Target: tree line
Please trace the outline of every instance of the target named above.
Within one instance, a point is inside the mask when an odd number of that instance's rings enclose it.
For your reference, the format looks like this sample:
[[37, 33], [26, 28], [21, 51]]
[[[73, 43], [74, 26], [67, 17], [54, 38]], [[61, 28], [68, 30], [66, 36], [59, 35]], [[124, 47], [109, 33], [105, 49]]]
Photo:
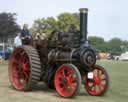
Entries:
[[34, 34], [37, 33], [45, 33], [43, 32], [47, 33], [51, 33], [54, 29], [55, 30], [67, 31], [70, 25], [75, 25], [78, 30], [80, 29], [79, 26], [80, 25], [79, 18], [79, 14], [77, 13], [63, 13], [59, 14], [56, 18], [54, 17], [40, 18], [34, 21], [34, 24], [33, 24], [31, 29]]
[[[80, 18], [78, 13], [70, 13], [66, 12], [68, 13], [62, 13], [57, 16], [58, 17], [53, 17], [41, 18], [34, 20], [34, 22], [31, 28], [30, 29], [33, 34], [37, 34], [37, 33], [41, 34], [44, 33], [49, 34], [54, 30], [68, 31], [69, 26], [71, 25], [75, 25], [78, 30], [81, 28], [79, 28], [80, 24], [79, 19]], [[88, 39], [89, 43], [95, 48], [97, 52], [108, 52], [113, 54], [118, 55], [128, 50], [128, 41], [124, 41], [118, 38], [114, 38], [108, 41], [105, 41], [102, 37], [90, 36]], [[3, 39], [7, 38], [8, 36], [17, 35], [15, 34], [21, 31], [21, 27], [17, 24], [16, 19], [16, 13], [7, 13], [3, 12], [5, 13], [0, 13], [0, 38]]]
[[97, 52], [103, 52], [110, 53], [114, 55], [120, 55], [120, 54], [125, 52], [128, 51], [128, 41], [124, 41], [119, 38], [113, 38], [108, 41], [106, 41], [101, 37], [91, 36], [93, 37], [88, 37], [88, 40], [91, 45], [95, 48]]

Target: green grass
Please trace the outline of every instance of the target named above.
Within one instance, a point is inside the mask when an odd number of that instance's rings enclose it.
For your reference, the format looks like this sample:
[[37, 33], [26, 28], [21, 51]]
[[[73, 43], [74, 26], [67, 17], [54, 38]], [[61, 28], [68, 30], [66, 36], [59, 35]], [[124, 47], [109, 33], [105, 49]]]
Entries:
[[119, 102], [123, 101], [121, 102], [127, 102], [128, 100], [128, 62], [122, 61], [100, 61], [97, 63], [105, 67], [107, 70], [109, 74], [110, 80], [110, 88], [108, 94], [106, 95], [110, 97], [108, 98], [111, 98], [117, 102], [117, 101]]
[[8, 62], [6, 61], [0, 60], [0, 66], [4, 66], [8, 64]]
[[8, 66], [8, 62], [0, 61], [0, 102], [128, 102], [128, 62], [114, 61], [98, 61], [97, 64], [101, 65], [107, 69], [110, 79], [110, 87], [106, 95], [101, 97], [98, 97], [90, 96], [85, 92], [84, 88], [81, 88], [81, 90], [79, 94], [74, 98], [67, 99], [59, 97], [58, 96], [55, 91], [53, 91], [49, 89], [44, 85], [40, 88], [37, 89], [39, 90], [35, 90], [31, 92], [20, 92], [15, 90], [10, 87], [10, 83], [8, 79], [8, 69], [7, 71]]

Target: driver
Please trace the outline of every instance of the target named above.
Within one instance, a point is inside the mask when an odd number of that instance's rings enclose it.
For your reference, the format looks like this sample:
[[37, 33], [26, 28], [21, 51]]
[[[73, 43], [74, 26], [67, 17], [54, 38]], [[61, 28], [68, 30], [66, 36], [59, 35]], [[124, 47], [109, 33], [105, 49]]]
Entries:
[[25, 45], [29, 45], [31, 41], [31, 34], [29, 30], [28, 29], [28, 25], [26, 24], [25, 23], [21, 32], [21, 36], [22, 44]]

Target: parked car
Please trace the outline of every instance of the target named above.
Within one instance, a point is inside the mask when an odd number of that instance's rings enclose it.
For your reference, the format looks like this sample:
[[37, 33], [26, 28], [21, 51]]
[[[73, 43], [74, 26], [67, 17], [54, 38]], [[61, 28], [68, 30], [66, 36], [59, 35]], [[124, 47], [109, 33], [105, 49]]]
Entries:
[[128, 52], [124, 52], [126, 53], [123, 53], [119, 56], [115, 56], [114, 59], [117, 60], [124, 61], [128, 61]]
[[114, 60], [119, 60], [119, 57], [121, 56], [114, 56]]
[[0, 52], [0, 58], [6, 60], [8, 60], [11, 53], [9, 52], [3, 51], [5, 52], [1, 51]]
[[128, 52], [124, 52], [126, 53], [122, 53], [119, 57], [119, 60], [126, 61], [128, 61]]
[[10, 46], [9, 45], [9, 44], [0, 43], [0, 59], [8, 60], [10, 55], [13, 50], [14, 49]]

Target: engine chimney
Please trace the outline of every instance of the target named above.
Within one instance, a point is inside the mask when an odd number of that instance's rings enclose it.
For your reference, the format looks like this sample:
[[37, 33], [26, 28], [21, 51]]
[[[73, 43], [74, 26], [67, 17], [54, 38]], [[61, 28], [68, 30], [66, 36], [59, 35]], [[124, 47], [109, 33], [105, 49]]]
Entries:
[[86, 8], [80, 8], [80, 29], [81, 41], [84, 45], [85, 44], [87, 40], [87, 21], [88, 13], [88, 9]]

